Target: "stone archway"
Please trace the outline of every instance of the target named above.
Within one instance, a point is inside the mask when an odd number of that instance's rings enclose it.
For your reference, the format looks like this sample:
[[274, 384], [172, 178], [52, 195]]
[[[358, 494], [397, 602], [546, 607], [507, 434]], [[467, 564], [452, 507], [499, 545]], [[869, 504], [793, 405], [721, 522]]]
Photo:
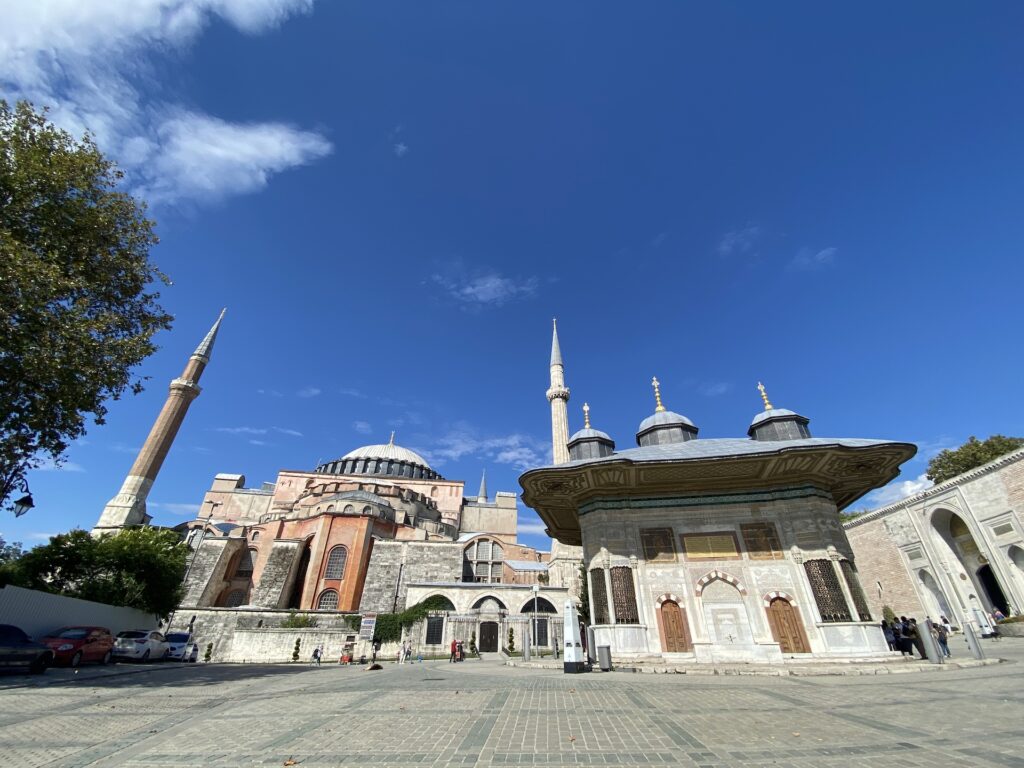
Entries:
[[966, 597], [972, 615], [980, 608], [989, 611], [1001, 604], [1007, 604], [1006, 591], [999, 574], [989, 563], [992, 553], [981, 549], [968, 523], [960, 514], [949, 509], [940, 507], [932, 511], [930, 519], [933, 539], [947, 555], [951, 564], [957, 563], [960, 573], [959, 580], [955, 575], [951, 580], [962, 606]]
[[948, 618], [954, 615], [950, 605], [934, 576], [926, 569], [921, 569], [918, 573], [918, 578], [925, 592], [927, 607], [929, 614], [933, 615], [937, 618], [944, 615]]
[[1004, 615], [1009, 615], [1009, 605], [1004, 592], [996, 577], [990, 564], [987, 563], [977, 570], [977, 577], [982, 586], [984, 591], [988, 598], [990, 604], [1004, 613]]
[[810, 653], [811, 649], [799, 614], [788, 596], [779, 595], [772, 598], [766, 608], [767, 619], [774, 639], [778, 642], [782, 653]]

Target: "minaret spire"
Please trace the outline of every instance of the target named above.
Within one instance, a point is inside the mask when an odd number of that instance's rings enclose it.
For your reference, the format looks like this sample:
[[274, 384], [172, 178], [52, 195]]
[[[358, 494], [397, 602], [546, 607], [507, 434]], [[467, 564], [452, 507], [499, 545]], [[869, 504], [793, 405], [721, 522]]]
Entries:
[[487, 502], [488, 498], [486, 482], [486, 468], [482, 472], [479, 494], [478, 495], [478, 501], [483, 502]]
[[555, 464], [561, 464], [569, 461], [569, 454], [567, 445], [569, 435], [568, 426], [567, 405], [570, 394], [569, 389], [565, 387], [564, 374], [564, 368], [557, 330], [557, 319], [553, 319], [553, 330], [550, 369], [550, 387], [546, 394], [551, 406], [553, 460]]
[[181, 376], [171, 381], [168, 396], [142, 448], [138, 454], [119, 492], [105, 507], [93, 531], [94, 535], [147, 524], [151, 519], [146, 510], [146, 499], [178, 432], [191, 403], [202, 392], [198, 384], [208, 362], [226, 310], [222, 310], [215, 323], [187, 361]]

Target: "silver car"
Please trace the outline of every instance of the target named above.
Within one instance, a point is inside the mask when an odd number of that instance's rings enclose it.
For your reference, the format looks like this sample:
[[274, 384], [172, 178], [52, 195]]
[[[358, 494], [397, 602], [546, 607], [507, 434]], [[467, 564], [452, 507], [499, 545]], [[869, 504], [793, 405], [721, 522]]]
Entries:
[[157, 631], [149, 630], [131, 630], [118, 633], [113, 650], [113, 655], [117, 657], [144, 661], [166, 659], [169, 652], [169, 646], [163, 634]]
[[198, 646], [191, 633], [185, 632], [176, 632], [167, 634], [165, 639], [169, 645], [169, 649], [167, 658], [184, 662], [196, 663], [198, 656]]

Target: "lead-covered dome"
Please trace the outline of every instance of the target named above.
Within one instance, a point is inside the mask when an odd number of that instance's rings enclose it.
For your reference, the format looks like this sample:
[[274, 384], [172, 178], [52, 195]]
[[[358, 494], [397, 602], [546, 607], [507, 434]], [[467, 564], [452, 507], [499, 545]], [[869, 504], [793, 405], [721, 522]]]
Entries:
[[319, 465], [315, 471], [327, 474], [342, 474], [379, 475], [417, 479], [441, 479], [440, 475], [434, 471], [421, 455], [407, 448], [394, 444], [393, 439], [389, 443], [363, 446], [348, 452], [339, 459]]

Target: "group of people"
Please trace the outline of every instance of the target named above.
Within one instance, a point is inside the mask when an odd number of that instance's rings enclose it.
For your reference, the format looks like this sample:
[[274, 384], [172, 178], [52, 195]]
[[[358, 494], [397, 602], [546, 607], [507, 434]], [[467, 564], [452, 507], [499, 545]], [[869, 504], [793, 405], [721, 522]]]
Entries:
[[450, 645], [450, 654], [449, 663], [454, 663], [464, 661], [464, 657], [463, 640], [453, 639]]
[[[882, 620], [881, 627], [890, 650], [899, 651], [904, 655], [913, 657], [915, 649], [922, 660], [927, 658], [924, 645], [921, 636], [921, 630], [915, 618], [900, 617], [892, 621]], [[948, 658], [952, 655], [948, 646], [948, 639], [953, 630], [952, 626], [947, 618], [943, 615], [938, 622], [932, 622], [931, 634], [943, 656]]]

